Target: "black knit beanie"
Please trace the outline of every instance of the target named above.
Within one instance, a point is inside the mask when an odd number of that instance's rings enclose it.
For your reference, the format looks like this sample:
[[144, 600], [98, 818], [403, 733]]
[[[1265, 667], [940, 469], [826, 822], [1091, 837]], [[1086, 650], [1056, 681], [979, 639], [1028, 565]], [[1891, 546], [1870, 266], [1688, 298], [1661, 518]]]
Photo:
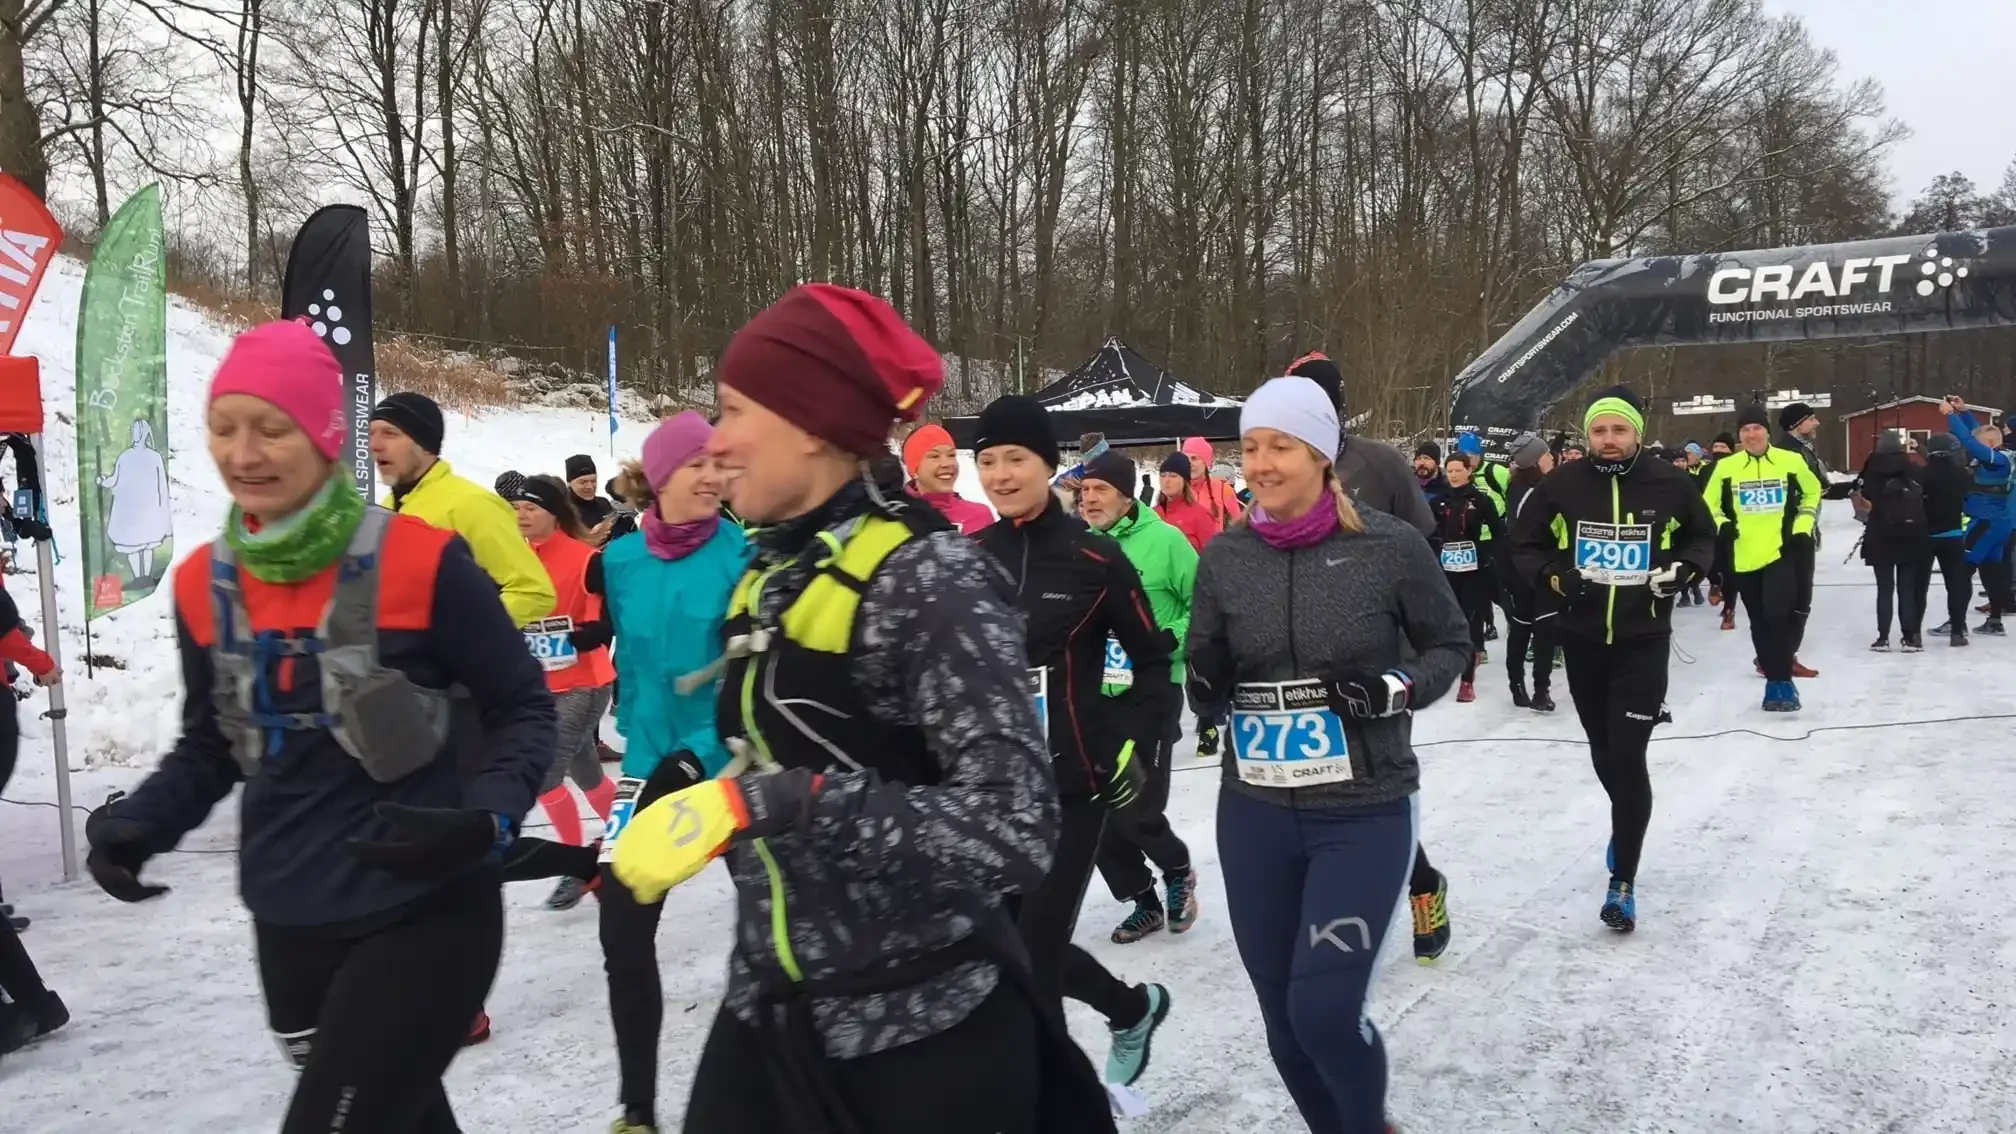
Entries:
[[1060, 461], [1060, 449], [1053, 432], [1048, 412], [1035, 398], [1024, 395], [1008, 395], [997, 399], [982, 409], [978, 417], [973, 448], [976, 455], [989, 448], [1007, 445], [1020, 446], [1033, 452], [1051, 468], [1056, 468]]
[[1737, 416], [1738, 429], [1752, 425], [1762, 426], [1768, 429], [1770, 425], [1770, 419], [1768, 411], [1761, 402], [1752, 401], [1741, 408]]
[[516, 502], [526, 502], [534, 504], [560, 519], [570, 516], [579, 517], [567, 497], [571, 495], [549, 477], [535, 476], [523, 479], [515, 493], [506, 498]]
[[1334, 362], [1319, 352], [1304, 357], [1293, 365], [1287, 373], [1311, 379], [1328, 395], [1341, 423], [1345, 416], [1345, 402], [1343, 393], [1341, 372]]
[[1417, 445], [1414, 454], [1416, 458], [1426, 457], [1434, 461], [1439, 465], [1442, 460], [1442, 452], [1439, 445], [1431, 441], [1425, 441]]
[[1187, 455], [1180, 451], [1176, 451], [1165, 456], [1159, 467], [1159, 473], [1174, 473], [1183, 478], [1186, 482], [1191, 480], [1195, 474], [1192, 463]]
[[565, 480], [570, 482], [584, 476], [594, 476], [597, 471], [594, 461], [588, 454], [576, 454], [566, 459], [565, 466]]
[[1131, 496], [1136, 489], [1136, 470], [1134, 460], [1110, 451], [1085, 464], [1082, 479], [1086, 481], [1099, 480], [1110, 484], [1125, 496]]
[[429, 453], [439, 455], [443, 445], [445, 430], [444, 417], [438, 404], [426, 396], [411, 392], [399, 392], [383, 399], [373, 408], [371, 421], [383, 421], [405, 434]]

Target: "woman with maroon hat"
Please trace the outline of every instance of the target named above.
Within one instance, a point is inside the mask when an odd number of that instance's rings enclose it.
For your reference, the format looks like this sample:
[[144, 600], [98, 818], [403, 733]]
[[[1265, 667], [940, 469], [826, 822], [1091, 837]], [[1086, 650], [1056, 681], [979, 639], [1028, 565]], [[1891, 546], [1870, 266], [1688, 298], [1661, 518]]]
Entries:
[[940, 359], [881, 299], [851, 289], [812, 284], [795, 289], [737, 333], [715, 370], [721, 414], [708, 448], [728, 476], [732, 506], [755, 525], [756, 558], [728, 603], [717, 722], [733, 758], [718, 778], [678, 791], [638, 811], [615, 844], [613, 873], [641, 902], [651, 902], [724, 855], [739, 898], [725, 1001], [700, 1057], [684, 1122], [688, 1134], [1036, 1134], [1113, 1130], [1103, 1089], [1051, 1010], [1031, 992], [1027, 965], [1001, 895], [1039, 887], [1055, 853], [1058, 805], [1021, 659], [1024, 643], [1011, 585], [986, 554], [922, 501], [878, 488], [868, 473], [897, 420], [914, 420], [943, 379]]

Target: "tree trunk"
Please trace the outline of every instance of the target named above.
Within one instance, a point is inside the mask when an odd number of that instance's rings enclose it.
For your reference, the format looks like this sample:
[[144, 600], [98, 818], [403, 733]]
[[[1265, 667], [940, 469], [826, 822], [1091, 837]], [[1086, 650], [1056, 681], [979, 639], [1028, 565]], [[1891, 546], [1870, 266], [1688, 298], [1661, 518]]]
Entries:
[[46, 199], [49, 170], [40, 139], [40, 127], [34, 106], [27, 95], [24, 49], [29, 29], [24, 24], [25, 0], [0, 0], [0, 168], [20, 180], [37, 198]]

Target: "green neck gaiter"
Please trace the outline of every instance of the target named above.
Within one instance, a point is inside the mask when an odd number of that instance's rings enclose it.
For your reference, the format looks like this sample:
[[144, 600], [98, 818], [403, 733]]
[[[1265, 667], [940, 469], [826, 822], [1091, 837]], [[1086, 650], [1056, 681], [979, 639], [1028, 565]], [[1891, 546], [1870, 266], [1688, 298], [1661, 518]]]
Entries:
[[261, 582], [287, 584], [302, 581], [329, 567], [342, 555], [364, 514], [366, 504], [346, 478], [331, 476], [307, 505], [287, 517], [264, 524], [258, 532], [248, 531], [243, 513], [234, 504], [225, 523], [225, 539], [243, 568]]

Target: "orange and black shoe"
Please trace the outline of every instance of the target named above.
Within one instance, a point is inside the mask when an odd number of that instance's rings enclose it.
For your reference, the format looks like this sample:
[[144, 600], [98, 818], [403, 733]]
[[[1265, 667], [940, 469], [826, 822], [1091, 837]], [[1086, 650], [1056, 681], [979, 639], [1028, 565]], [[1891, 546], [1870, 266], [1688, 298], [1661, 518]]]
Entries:
[[1413, 943], [1416, 962], [1423, 965], [1434, 964], [1450, 945], [1451, 929], [1446, 907], [1447, 887], [1446, 876], [1437, 871], [1437, 884], [1434, 892], [1410, 895], [1410, 905], [1413, 916]]

